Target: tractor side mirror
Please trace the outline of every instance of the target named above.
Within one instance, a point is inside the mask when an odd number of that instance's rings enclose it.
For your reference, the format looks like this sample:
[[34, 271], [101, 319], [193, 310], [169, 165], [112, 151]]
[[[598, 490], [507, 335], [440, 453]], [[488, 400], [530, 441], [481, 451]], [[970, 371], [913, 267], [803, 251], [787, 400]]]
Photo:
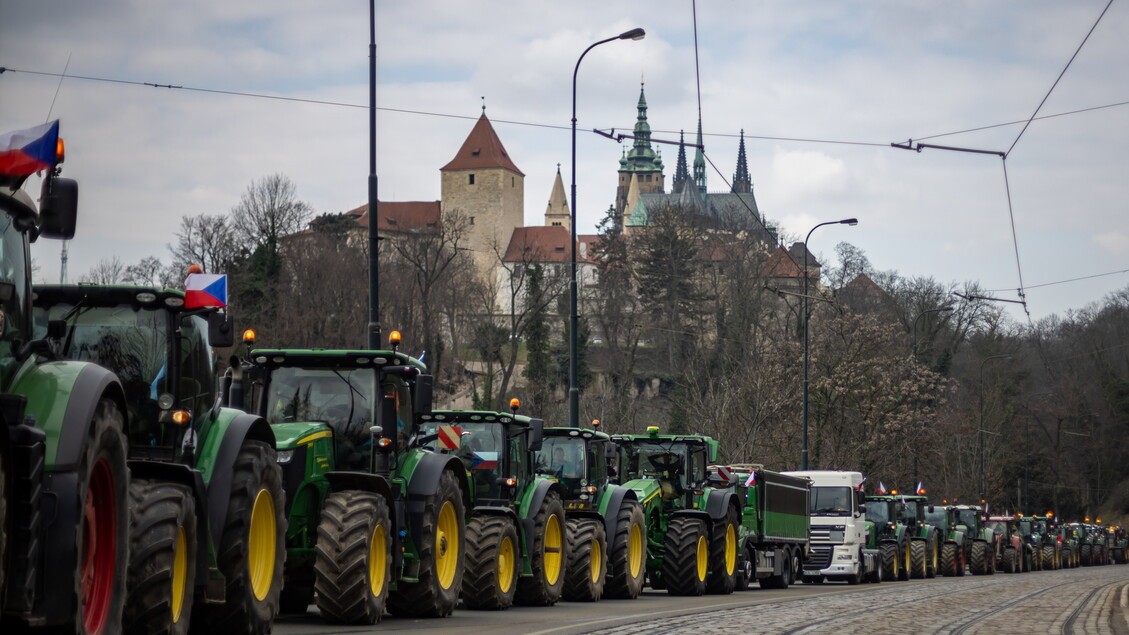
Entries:
[[544, 421], [540, 419], [531, 419], [528, 431], [528, 449], [532, 451], [537, 451], [541, 450], [543, 442], [543, 435]]
[[415, 414], [428, 414], [432, 412], [434, 377], [429, 374], [421, 374], [416, 377], [415, 381], [414, 400], [413, 406]]
[[209, 343], [211, 347], [218, 348], [224, 348], [231, 347], [234, 343], [234, 336], [233, 319], [231, 314], [226, 312], [220, 313], [218, 312], [208, 313]]
[[44, 183], [40, 214], [40, 220], [39, 231], [40, 235], [46, 238], [68, 240], [74, 238], [77, 218], [78, 184], [75, 180], [56, 177], [50, 177]]
[[617, 444], [613, 441], [609, 441], [604, 445], [605, 456], [606, 460], [611, 461], [617, 459], [618, 448]]

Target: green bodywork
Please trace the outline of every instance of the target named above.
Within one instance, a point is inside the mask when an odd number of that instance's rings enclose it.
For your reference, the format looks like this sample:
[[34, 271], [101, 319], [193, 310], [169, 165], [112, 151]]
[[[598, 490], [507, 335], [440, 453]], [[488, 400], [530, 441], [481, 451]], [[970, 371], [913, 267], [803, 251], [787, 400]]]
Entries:
[[963, 546], [965, 542], [965, 532], [958, 526], [956, 512], [953, 507], [946, 505], [930, 505], [925, 508], [925, 522], [938, 530], [943, 537], [944, 542], [951, 542]]
[[904, 521], [904, 517], [899, 508], [900, 496], [881, 495], [869, 495], [865, 496], [866, 519], [874, 524], [874, 531], [868, 534], [868, 548], [875, 549], [883, 542], [893, 542], [903, 549], [907, 539], [912, 534]]

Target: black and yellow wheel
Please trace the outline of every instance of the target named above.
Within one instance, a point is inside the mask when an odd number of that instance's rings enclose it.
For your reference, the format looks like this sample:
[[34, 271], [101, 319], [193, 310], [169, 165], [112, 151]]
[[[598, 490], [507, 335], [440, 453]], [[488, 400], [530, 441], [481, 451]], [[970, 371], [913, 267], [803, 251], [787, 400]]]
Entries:
[[141, 635], [180, 635], [188, 632], [194, 597], [197, 549], [195, 501], [188, 487], [177, 484], [138, 479], [130, 483], [131, 540], [124, 625], [126, 633]]
[[447, 470], [442, 473], [435, 493], [427, 497], [421, 520], [422, 540], [418, 545], [419, 571], [415, 582], [399, 580], [396, 589], [390, 594], [388, 608], [393, 615], [415, 617], [445, 617], [453, 612], [457, 603], [464, 572], [465, 529], [463, 497], [454, 471]]
[[676, 516], [670, 520], [664, 543], [663, 577], [670, 595], [685, 596], [697, 596], [705, 593], [709, 562], [709, 545], [705, 520], [688, 516]]
[[530, 545], [529, 556], [532, 576], [519, 578], [515, 600], [517, 604], [532, 606], [545, 606], [554, 604], [560, 599], [563, 588], [568, 555], [566, 542], [564, 510], [560, 497], [556, 492], [550, 491], [546, 495], [539, 510], [534, 517], [533, 536], [526, 536], [526, 542]]
[[710, 569], [707, 580], [707, 592], [713, 594], [729, 594], [733, 592], [736, 585], [738, 553], [738, 526], [741, 519], [736, 507], [730, 506], [724, 518], [715, 522], [711, 536], [710, 555]]
[[608, 564], [608, 576], [605, 587], [605, 597], [620, 599], [633, 599], [639, 596], [645, 582], [646, 540], [645, 518], [641, 506], [635, 500], [627, 500], [621, 505], [617, 518], [615, 537], [609, 537]]
[[577, 518], [567, 520], [568, 560], [562, 596], [567, 601], [597, 601], [602, 597], [605, 586], [607, 566], [606, 531], [601, 520], [586, 518]]
[[384, 612], [391, 582], [391, 522], [389, 508], [384, 497], [374, 493], [355, 490], [333, 492], [326, 500], [321, 513], [316, 544], [315, 577], [316, 603], [323, 617], [332, 622], [356, 625], [371, 625], [379, 622]]

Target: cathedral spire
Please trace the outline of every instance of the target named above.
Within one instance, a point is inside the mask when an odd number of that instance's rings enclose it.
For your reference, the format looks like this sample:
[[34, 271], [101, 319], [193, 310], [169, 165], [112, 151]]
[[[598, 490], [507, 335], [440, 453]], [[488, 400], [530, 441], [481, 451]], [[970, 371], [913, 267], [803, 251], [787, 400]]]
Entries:
[[571, 216], [569, 205], [560, 171], [560, 164], [558, 164], [555, 178], [545, 214], [545, 226], [562, 226], [568, 229], [571, 225]]
[[679, 148], [676, 165], [676, 170], [673, 178], [672, 193], [680, 193], [690, 179], [684, 143], [684, 129], [680, 133]]
[[693, 178], [699, 192], [703, 195], [707, 193], [706, 174], [706, 169], [704, 155], [702, 131], [701, 121], [699, 117], [696, 142], [698, 146], [696, 150], [695, 157], [693, 164]]
[[751, 193], [752, 189], [751, 177], [748, 170], [744, 137], [742, 128], [740, 135], [739, 149], [738, 154], [736, 171], [733, 178], [732, 185], [732, 193]]

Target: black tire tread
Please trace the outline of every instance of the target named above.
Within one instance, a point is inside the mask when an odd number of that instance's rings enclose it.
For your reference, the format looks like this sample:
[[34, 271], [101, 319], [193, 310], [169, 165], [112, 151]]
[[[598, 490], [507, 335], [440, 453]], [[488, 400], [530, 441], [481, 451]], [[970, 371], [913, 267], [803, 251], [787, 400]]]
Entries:
[[[646, 570], [646, 530], [645, 517], [641, 506], [638, 502], [631, 500], [622, 504], [617, 515], [616, 533], [612, 540], [608, 553], [608, 574], [605, 585], [605, 597], [619, 599], [634, 599], [638, 597], [644, 585]], [[637, 576], [632, 577], [630, 570], [630, 528], [638, 524], [642, 538], [643, 559]]]
[[955, 577], [957, 574], [957, 569], [959, 565], [959, 547], [954, 543], [945, 543], [941, 549], [941, 571], [943, 576], [948, 577]]
[[[706, 592], [712, 594], [720, 594], [725, 595], [733, 593], [736, 585], [736, 565], [740, 559], [740, 536], [738, 526], [740, 522], [740, 517], [735, 507], [730, 506], [727, 510], [724, 522], [715, 522], [710, 539], [709, 571], [707, 575]], [[734, 547], [738, 556], [735, 561], [734, 571], [730, 572], [725, 571], [726, 530], [730, 525], [734, 529]]]
[[676, 516], [670, 520], [664, 543], [664, 561], [662, 577], [666, 583], [668, 594], [678, 596], [699, 596], [705, 593], [706, 579], [699, 579], [697, 573], [697, 548], [699, 537], [706, 533], [705, 521], [697, 518]]
[[[384, 497], [373, 493], [355, 490], [344, 490], [330, 494], [323, 505], [319, 520], [314, 571], [315, 579], [316, 603], [323, 618], [330, 622], [353, 625], [372, 625], [379, 622], [384, 612], [391, 580], [391, 523], [389, 507]], [[384, 581], [381, 594], [375, 597], [370, 590], [369, 561], [372, 535], [378, 525], [383, 525], [386, 542]]]
[[[127, 581], [127, 602], [124, 614], [124, 633], [138, 635], [183, 634], [188, 632], [193, 601], [197, 542], [195, 501], [188, 487], [170, 483], [137, 479], [130, 483], [131, 539], [130, 560]], [[171, 599], [176, 543], [181, 525], [185, 530], [188, 568], [185, 583], [185, 596], [180, 620], [174, 622]]]
[[[516, 560], [520, 553], [520, 545], [515, 525], [507, 518], [499, 516], [476, 516], [469, 521], [466, 528], [466, 553], [464, 574], [461, 587], [461, 595], [465, 608], [479, 610], [504, 610], [513, 604], [520, 568]], [[510, 584], [508, 592], [503, 592], [497, 564], [501, 544], [508, 535], [513, 547], [515, 558], [513, 579]]]
[[910, 540], [910, 577], [914, 579], [924, 579], [927, 574], [927, 565], [926, 561], [927, 551], [927, 543], [923, 540]]
[[[569, 601], [580, 601], [589, 602], [598, 601], [603, 595], [606, 580], [607, 566], [606, 531], [601, 520], [586, 518], [577, 518], [567, 520], [568, 560], [562, 592], [562, 598]], [[592, 553], [594, 545], [599, 545], [600, 570], [597, 581], [592, 581], [591, 570]]]
[[[546, 495], [540, 508], [534, 518], [534, 527], [532, 541], [526, 536], [526, 543], [530, 544], [529, 557], [532, 575], [519, 578], [514, 603], [527, 606], [548, 606], [554, 604], [560, 599], [565, 579], [565, 572], [569, 556], [564, 508], [559, 495], [554, 491], [550, 491]], [[553, 515], [557, 515], [562, 533], [562, 569], [555, 584], [549, 584], [544, 572], [545, 528], [549, 519]]]
[[[435, 494], [428, 497], [423, 518], [423, 544], [416, 546], [419, 551], [420, 567], [416, 582], [399, 581], [389, 597], [388, 608], [393, 615], [415, 617], [445, 617], [450, 615], [457, 605], [465, 567], [466, 527], [463, 521], [466, 517], [463, 498], [458, 479], [452, 470], [445, 470], [441, 475]], [[460, 521], [459, 534], [456, 540], [457, 554], [456, 571], [449, 588], [441, 588], [436, 569], [436, 548], [435, 541], [439, 514], [445, 501], [451, 502], [454, 507], [456, 516]]]
[[900, 571], [897, 545], [893, 543], [882, 543], [880, 547], [882, 563], [881, 561], [883, 579], [893, 581], [897, 580], [900, 575]]

